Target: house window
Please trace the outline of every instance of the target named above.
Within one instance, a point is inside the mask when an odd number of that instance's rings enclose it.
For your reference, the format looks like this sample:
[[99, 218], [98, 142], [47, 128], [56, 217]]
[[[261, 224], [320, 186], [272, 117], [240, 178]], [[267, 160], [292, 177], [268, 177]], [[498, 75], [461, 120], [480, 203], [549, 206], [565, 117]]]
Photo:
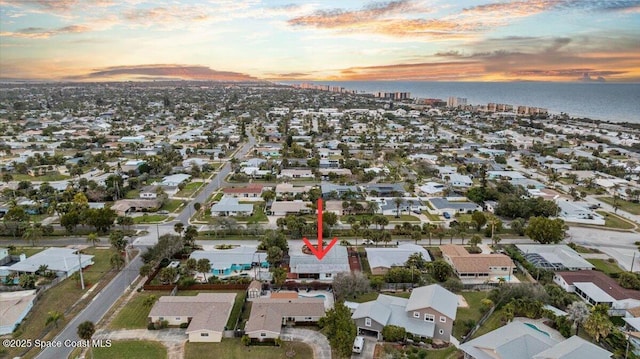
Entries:
[[164, 317], [159, 317], [160, 322], [161, 321], [164, 320]]
[[439, 332], [440, 335], [443, 335], [444, 334], [444, 330], [442, 329], [440, 329]]
[[262, 337], [266, 337], [266, 333], [261, 333], [260, 336]]
[[180, 317], [176, 317], [175, 319], [176, 321], [180, 321], [182, 319]]
[[434, 322], [435, 320], [435, 316], [431, 314], [425, 314], [424, 316], [424, 320], [428, 322]]
[[203, 337], [208, 337], [209, 335], [209, 333], [200, 333], [200, 336]]
[[413, 313], [413, 317], [416, 318], [420, 318], [420, 313], [415, 311]]
[[444, 316], [440, 316], [440, 322], [441, 322], [445, 323], [446, 321], [446, 317]]
[[331, 278], [332, 277], [332, 273], [326, 273], [325, 276], [327, 278]]
[[365, 326], [370, 327], [371, 325], [371, 319], [369, 318], [365, 318]]

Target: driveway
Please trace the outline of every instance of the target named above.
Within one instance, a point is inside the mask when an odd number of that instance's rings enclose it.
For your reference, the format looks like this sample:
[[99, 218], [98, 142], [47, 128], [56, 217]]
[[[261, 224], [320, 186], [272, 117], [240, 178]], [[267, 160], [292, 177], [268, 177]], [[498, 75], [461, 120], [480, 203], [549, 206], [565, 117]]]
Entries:
[[145, 340], [161, 342], [167, 349], [168, 359], [180, 359], [184, 357], [184, 346], [188, 338], [185, 329], [181, 329], [167, 328], [169, 329], [155, 330], [140, 329], [128, 330], [116, 330], [112, 331], [108, 330], [101, 330], [95, 333], [92, 339], [131, 340]]
[[326, 337], [319, 332], [307, 329], [289, 328], [283, 328], [281, 338], [286, 341], [300, 341], [309, 345], [312, 347], [315, 359], [331, 359], [331, 348]]
[[374, 357], [375, 345], [376, 347], [377, 342], [375, 338], [364, 336], [365, 342], [362, 353], [358, 354], [352, 354], [351, 359], [373, 359]]

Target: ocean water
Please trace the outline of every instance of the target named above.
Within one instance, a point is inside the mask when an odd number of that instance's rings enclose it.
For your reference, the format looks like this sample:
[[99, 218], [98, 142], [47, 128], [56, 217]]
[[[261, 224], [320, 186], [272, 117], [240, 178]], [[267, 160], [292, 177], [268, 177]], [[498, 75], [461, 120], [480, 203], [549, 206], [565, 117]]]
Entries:
[[449, 82], [355, 81], [331, 82], [326, 81], [313, 83], [335, 86], [340, 86], [348, 89], [371, 93], [379, 91], [392, 92], [410, 92], [412, 97], [425, 98], [439, 98], [445, 100], [450, 96], [467, 98], [469, 104], [477, 105], [486, 104], [491, 102], [547, 108], [550, 113], [559, 114], [563, 112], [575, 117], [585, 117], [604, 121], [640, 123], [640, 83], [563, 83], [541, 82]]

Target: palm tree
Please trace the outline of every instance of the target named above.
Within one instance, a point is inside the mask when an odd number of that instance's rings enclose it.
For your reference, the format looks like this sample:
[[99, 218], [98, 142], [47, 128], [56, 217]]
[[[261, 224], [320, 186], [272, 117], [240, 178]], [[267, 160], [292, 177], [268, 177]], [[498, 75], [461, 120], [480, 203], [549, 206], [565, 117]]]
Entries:
[[384, 231], [385, 227], [385, 226], [389, 224], [389, 220], [387, 217], [383, 216], [379, 216], [378, 223], [380, 225], [381, 231]]
[[576, 328], [576, 335], [580, 335], [579, 334], [580, 325], [586, 321], [589, 316], [589, 309], [585, 302], [581, 301], [575, 301], [568, 306], [566, 310], [568, 314], [568, 318], [573, 324]]
[[46, 320], [45, 326], [47, 326], [52, 323], [53, 323], [55, 328], [58, 328], [58, 321], [64, 318], [64, 314], [58, 311], [48, 311], [48, 316]]
[[114, 267], [119, 271], [124, 264], [124, 259], [120, 253], [116, 252], [114, 252], [110, 258], [110, 263], [112, 267]]
[[396, 218], [400, 218], [400, 207], [402, 204], [404, 199], [397, 197], [393, 199], [393, 201], [396, 207]]
[[42, 238], [43, 232], [41, 226], [38, 224], [34, 224], [26, 229], [22, 236], [26, 241], [30, 241], [32, 244], [32, 246], [35, 246], [36, 242]]
[[415, 231], [411, 232], [411, 237], [414, 241], [417, 246], [417, 242], [421, 240], [422, 234], [420, 231]]
[[373, 214], [377, 213], [378, 212], [380, 207], [379, 206], [378, 202], [374, 201], [371, 201], [367, 203], [367, 205], [366, 209], [368, 213]]
[[584, 323], [584, 327], [588, 334], [594, 338], [596, 342], [599, 342], [601, 338], [607, 337], [614, 327], [607, 314], [604, 314], [598, 311], [593, 311]]
[[[77, 333], [81, 340], [82, 339], [90, 342], [95, 332], [95, 326], [93, 322], [89, 321], [85, 321], [80, 324], [77, 328]], [[91, 347], [91, 345], [89, 345], [89, 350], [91, 359], [93, 357]]]
[[178, 223], [174, 224], [174, 230], [181, 238], [182, 236], [183, 231], [184, 227], [184, 224], [181, 222], [176, 222]]
[[95, 247], [97, 245], [95, 244], [100, 242], [100, 240], [96, 233], [90, 233], [87, 237], [87, 242], [90, 243]]

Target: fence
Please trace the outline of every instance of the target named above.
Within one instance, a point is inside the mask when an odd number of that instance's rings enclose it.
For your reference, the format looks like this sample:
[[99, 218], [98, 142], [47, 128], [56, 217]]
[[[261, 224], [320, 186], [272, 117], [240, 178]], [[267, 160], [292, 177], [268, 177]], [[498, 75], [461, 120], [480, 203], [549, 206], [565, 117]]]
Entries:
[[496, 308], [495, 304], [488, 312], [484, 314], [482, 318], [478, 321], [474, 328], [473, 328], [464, 336], [460, 342], [461, 344], [471, 339], [473, 335], [486, 321], [494, 312]]

